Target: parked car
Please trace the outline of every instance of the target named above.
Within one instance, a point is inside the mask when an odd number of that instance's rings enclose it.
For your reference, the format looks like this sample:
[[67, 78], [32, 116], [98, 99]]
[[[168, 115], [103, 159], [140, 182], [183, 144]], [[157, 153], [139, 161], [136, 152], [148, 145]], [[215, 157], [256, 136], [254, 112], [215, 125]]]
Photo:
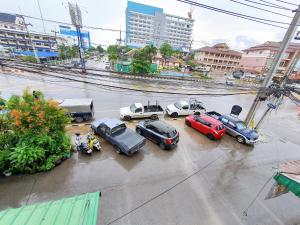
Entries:
[[226, 129], [224, 125], [220, 121], [205, 114], [201, 114], [199, 115], [191, 115], [187, 117], [186, 117], [185, 121], [186, 125], [191, 127], [195, 129], [201, 133], [205, 135], [210, 139], [213, 140], [217, 139], [221, 139], [226, 132]]
[[93, 99], [84, 98], [80, 98], [78, 99], [65, 99], [61, 101], [58, 102], [61, 104], [59, 104], [61, 108], [65, 109], [72, 118], [75, 121], [79, 123], [84, 121], [88, 121], [93, 119], [94, 113]]
[[234, 78], [228, 77], [226, 79], [226, 85], [229, 86], [233, 86], [234, 84]]
[[156, 102], [156, 105], [150, 105], [148, 101], [148, 105], [144, 105], [143, 107], [142, 103], [135, 103], [130, 106], [126, 107], [120, 108], [120, 118], [124, 120], [130, 120], [133, 118], [145, 118], [158, 119], [158, 115], [163, 115], [164, 113], [164, 111], [162, 107]]
[[145, 138], [126, 127], [125, 123], [117, 119], [113, 119], [105, 118], [96, 121], [92, 123], [91, 127], [95, 134], [99, 135], [100, 136], [114, 146], [118, 154], [123, 153], [129, 156], [140, 150], [145, 144], [146, 142]]
[[170, 149], [176, 146], [179, 141], [179, 132], [172, 126], [162, 121], [158, 120], [145, 120], [139, 122], [136, 127], [136, 132], [145, 137], [156, 143], [163, 149]]
[[222, 115], [214, 111], [213, 111], [205, 113], [208, 115], [218, 119], [218, 120], [222, 122], [227, 129], [226, 132], [230, 135], [236, 138], [236, 140], [240, 143], [253, 144], [257, 142], [259, 136], [256, 130], [248, 128], [246, 125], [243, 121], [238, 118], [234, 116], [228, 115]]
[[185, 116], [192, 114], [200, 114], [201, 112], [205, 112], [205, 108], [203, 107], [203, 103], [193, 98], [191, 98], [188, 102], [182, 100], [177, 102], [173, 104], [171, 104], [166, 107], [166, 111], [168, 115], [172, 117]]

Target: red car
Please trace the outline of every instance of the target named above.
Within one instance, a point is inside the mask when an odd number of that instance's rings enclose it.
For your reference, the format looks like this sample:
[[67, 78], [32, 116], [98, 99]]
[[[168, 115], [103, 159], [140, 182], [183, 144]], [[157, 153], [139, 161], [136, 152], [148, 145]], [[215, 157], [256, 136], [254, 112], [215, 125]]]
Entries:
[[222, 123], [218, 120], [207, 115], [203, 114], [199, 115], [190, 115], [186, 117], [185, 121], [186, 125], [192, 127], [208, 137], [209, 139], [213, 140], [217, 139], [221, 139], [224, 134], [226, 133], [226, 129]]

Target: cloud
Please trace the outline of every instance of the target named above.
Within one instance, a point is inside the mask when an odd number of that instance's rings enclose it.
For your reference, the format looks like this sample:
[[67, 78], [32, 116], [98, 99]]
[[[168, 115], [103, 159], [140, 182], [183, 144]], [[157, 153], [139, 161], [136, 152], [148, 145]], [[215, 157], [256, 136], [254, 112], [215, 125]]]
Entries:
[[261, 43], [255, 39], [245, 35], [239, 35], [237, 36], [236, 36], [234, 41], [232, 43], [232, 48], [239, 50], [241, 50], [257, 45]]

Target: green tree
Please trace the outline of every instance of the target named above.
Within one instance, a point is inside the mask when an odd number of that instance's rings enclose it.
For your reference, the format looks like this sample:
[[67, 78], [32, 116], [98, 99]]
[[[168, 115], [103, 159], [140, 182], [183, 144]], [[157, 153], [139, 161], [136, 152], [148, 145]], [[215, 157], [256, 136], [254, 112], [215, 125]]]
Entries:
[[22, 59], [27, 62], [36, 63], [37, 63], [37, 59], [33, 56], [23, 56]]
[[71, 46], [67, 46], [64, 44], [63, 44], [59, 46], [58, 47], [59, 54], [62, 59], [73, 58], [77, 56], [78, 56], [78, 46], [76, 45]]
[[71, 146], [70, 139], [65, 132], [65, 127], [71, 120], [60, 107], [56, 101], [50, 100], [46, 100], [41, 92], [30, 93], [29, 90], [25, 90], [22, 96], [11, 96], [4, 109], [8, 112], [0, 115], [0, 172], [8, 171], [15, 173], [32, 173], [40, 171], [46, 171], [51, 169], [60, 161], [70, 154]]
[[171, 57], [173, 55], [173, 51], [172, 46], [168, 43], [167, 42], [163, 43], [160, 47], [160, 51], [161, 55], [165, 58], [163, 59], [166, 59], [166, 57]]
[[132, 68], [132, 72], [135, 73], [142, 74], [146, 74], [150, 72], [150, 68], [151, 62], [149, 61], [149, 57], [148, 52], [143, 49], [139, 49], [141, 50], [136, 51], [133, 57]]
[[196, 63], [192, 60], [190, 60], [186, 63], [188, 64], [190, 68], [195, 69], [196, 65]]
[[144, 47], [141, 51], [143, 51], [145, 53], [147, 60], [151, 63], [153, 58], [157, 53], [157, 48], [155, 47], [151, 44], [152, 45], [148, 45]]
[[102, 46], [100, 45], [99, 44], [96, 48], [96, 49], [100, 54], [104, 53], [104, 50]]

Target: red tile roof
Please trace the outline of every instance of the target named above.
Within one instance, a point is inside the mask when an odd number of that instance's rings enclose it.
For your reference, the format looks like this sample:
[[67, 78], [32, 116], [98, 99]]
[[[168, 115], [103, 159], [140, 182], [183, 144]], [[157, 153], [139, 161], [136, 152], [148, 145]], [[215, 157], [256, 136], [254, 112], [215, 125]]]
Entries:
[[296, 161], [292, 161], [284, 163], [280, 165], [280, 172], [284, 175], [297, 182], [300, 183], [300, 160], [294, 160]]
[[[268, 41], [264, 43], [256, 46], [254, 46], [244, 50], [242, 51], [248, 51], [265, 50], [270, 50], [277, 51], [281, 42], [278, 42]], [[287, 51], [291, 51], [300, 50], [300, 43], [291, 43], [288, 48]]]
[[[223, 54], [235, 56], [242, 56], [242, 52], [241, 54], [240, 52], [228, 49], [223, 49], [221, 50], [215, 47], [206, 46], [201, 48], [200, 48], [194, 51], [197, 52], [207, 52]], [[214, 45], [218, 47], [220, 46]]]

